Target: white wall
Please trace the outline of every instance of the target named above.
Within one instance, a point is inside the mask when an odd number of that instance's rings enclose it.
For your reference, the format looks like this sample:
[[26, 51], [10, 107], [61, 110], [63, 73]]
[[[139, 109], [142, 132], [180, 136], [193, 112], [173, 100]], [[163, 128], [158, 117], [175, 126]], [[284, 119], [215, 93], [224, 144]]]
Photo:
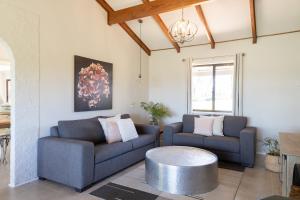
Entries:
[[[167, 50], [154, 52], [149, 61], [149, 99], [153, 101], [158, 101], [167, 105], [173, 113], [173, 116], [165, 120], [165, 123], [180, 121], [183, 114], [187, 113], [187, 62], [182, 62], [182, 58], [197, 58], [229, 55], [233, 55], [237, 53], [245, 53], [244, 62], [244, 97], [244, 115], [249, 117], [249, 125], [258, 127], [259, 139], [268, 136], [277, 137], [279, 131], [298, 131], [300, 134], [300, 105], [299, 107], [300, 98], [300, 33], [293, 33], [295, 34], [283, 35], [258, 39], [258, 43], [253, 45], [251, 40], [246, 40], [227, 43], [217, 44], [215, 49], [211, 49], [208, 45], [195, 47], [183, 48], [181, 53], [177, 54], [175, 50]], [[262, 152], [261, 143], [259, 143], [259, 152]]]
[[6, 60], [6, 63], [8, 59], [9, 61], [9, 56], [4, 48], [0, 47], [0, 62], [5, 62]]
[[[8, 0], [13, 4], [35, 13], [40, 17], [40, 73], [41, 81], [40, 85], [41, 99], [40, 111], [41, 129], [41, 136], [46, 136], [49, 132], [49, 126], [56, 124], [58, 120], [69, 119], [74, 119], [99, 115], [100, 114], [133, 113], [136, 121], [140, 121], [140, 109], [132, 108], [131, 104], [147, 98], [148, 92], [148, 69], [148, 56], [143, 54], [144, 65], [143, 66], [144, 78], [139, 86], [137, 78], [139, 63], [139, 49], [137, 45], [118, 25], [108, 26], [107, 21], [106, 12], [93, 0], [66, 0], [62, 1], [36, 0]], [[74, 55], [78, 55], [90, 58], [113, 63], [113, 110], [103, 111], [74, 113], [73, 102]]]
[[10, 183], [13, 186], [32, 180], [36, 177], [37, 163], [36, 164], [37, 150], [36, 145], [39, 132], [39, 92], [38, 88], [39, 84], [39, 32], [38, 34], [39, 21], [37, 16], [33, 14], [25, 12], [21, 9], [11, 6], [0, 1], [0, 45], [2, 49], [5, 49], [11, 64], [12, 92], [12, 106], [11, 123], [12, 121], [11, 132], [11, 151], [10, 166], [11, 170]]
[[[24, 114], [25, 120], [16, 114], [16, 128], [19, 119], [25, 121], [28, 127], [38, 127], [37, 131], [22, 131], [23, 136], [19, 138], [19, 134], [16, 129], [16, 141], [22, 138], [22, 144], [16, 144], [16, 149], [29, 148], [23, 153], [18, 153], [25, 157], [16, 159], [15, 174], [11, 178], [12, 185], [18, 185], [36, 178], [36, 147], [37, 138], [49, 135], [49, 127], [57, 124], [58, 120], [86, 118], [98, 115], [110, 115], [118, 113], [131, 113], [136, 121], [143, 121], [144, 114], [141, 109], [136, 106], [138, 102], [148, 99], [148, 56], [143, 54], [143, 80], [138, 82], [139, 54], [139, 49], [136, 43], [118, 26], [107, 26], [106, 13], [94, 0], [66, 0], [62, 1], [54, 0], [0, 0], [0, 35], [9, 45], [16, 56], [16, 74], [23, 73], [28, 82], [36, 81], [32, 88], [38, 95], [24, 97], [16, 95], [16, 101], [22, 101], [24, 108], [28, 104], [35, 106], [33, 110], [27, 109], [27, 114], [37, 110], [37, 116], [33, 119]], [[113, 110], [75, 113], [73, 109], [74, 71], [74, 54], [113, 63]], [[24, 56], [28, 53], [33, 53], [35, 65], [28, 67], [24, 62], [30, 62], [30, 56], [25, 60], [20, 60], [17, 56]], [[33, 33], [30, 39], [25, 38], [21, 42], [17, 39], [28, 33], [31, 27]], [[34, 28], [26, 19], [30, 17], [35, 24]], [[31, 47], [33, 42], [37, 51], [25, 49]], [[16, 85], [17, 90], [23, 88], [19, 85]], [[25, 152], [31, 156], [24, 156]]]

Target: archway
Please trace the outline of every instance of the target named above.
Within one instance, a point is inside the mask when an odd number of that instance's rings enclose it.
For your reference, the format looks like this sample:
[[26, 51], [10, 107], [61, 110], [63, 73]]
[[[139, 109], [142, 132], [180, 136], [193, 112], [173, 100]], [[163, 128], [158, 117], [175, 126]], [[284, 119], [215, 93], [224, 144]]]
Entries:
[[15, 187], [37, 179], [37, 142], [40, 132], [40, 39], [40, 34], [39, 15], [13, 5], [7, 2], [0, 2], [0, 32], [1, 44], [10, 54], [12, 73], [12, 85], [13, 89], [12, 94], [14, 97], [12, 103], [12, 113], [11, 118], [12, 122], [11, 133], [11, 149], [10, 182], [10, 186]]
[[[0, 127], [0, 131], [2, 146], [5, 150], [7, 144], [10, 145], [9, 151], [7, 153], [11, 155], [5, 155], [6, 151], [2, 151], [2, 158], [0, 166], [2, 171], [1, 176], [2, 179], [0, 187], [4, 184], [10, 184], [13, 176], [13, 172], [12, 168], [14, 165], [15, 139], [15, 128], [14, 124], [15, 118], [15, 72], [15, 59], [12, 51], [8, 44], [4, 40], [0, 38], [0, 99], [1, 103], [0, 108], [0, 120], [1, 124]], [[8, 123], [11, 125], [6, 125]], [[10, 137], [10, 142], [8, 141]], [[10, 167], [8, 170], [8, 166]]]

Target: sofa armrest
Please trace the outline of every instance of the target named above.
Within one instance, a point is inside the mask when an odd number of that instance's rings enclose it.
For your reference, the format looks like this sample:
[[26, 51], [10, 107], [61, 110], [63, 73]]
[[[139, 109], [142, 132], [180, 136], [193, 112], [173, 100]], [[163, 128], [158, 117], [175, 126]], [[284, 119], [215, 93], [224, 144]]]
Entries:
[[40, 178], [44, 178], [70, 186], [80, 190], [89, 185], [92, 184], [94, 177], [94, 144], [90, 142], [77, 140], [67, 139], [57, 137], [53, 137], [46, 137], [38, 139], [38, 175]]
[[181, 122], [176, 122], [178, 123], [173, 123], [165, 126], [164, 128], [163, 135], [163, 141], [165, 146], [170, 145], [174, 144], [173, 143], [173, 134], [177, 133], [182, 132], [183, 127], [183, 123]]
[[155, 146], [159, 146], [160, 144], [160, 127], [158, 126], [149, 125], [145, 124], [135, 124], [135, 126], [137, 130], [138, 134], [151, 134], [155, 135], [156, 139], [155, 142]]
[[257, 129], [254, 127], [247, 127], [240, 132], [240, 147], [241, 163], [245, 166], [249, 167], [253, 167], [255, 163], [256, 151], [256, 135]]

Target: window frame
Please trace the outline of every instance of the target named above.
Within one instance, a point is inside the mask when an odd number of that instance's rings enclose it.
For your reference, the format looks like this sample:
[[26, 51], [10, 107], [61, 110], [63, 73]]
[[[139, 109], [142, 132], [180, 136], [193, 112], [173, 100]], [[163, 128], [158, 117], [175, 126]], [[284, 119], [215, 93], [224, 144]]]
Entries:
[[[235, 62], [218, 62], [216, 63], [211, 63], [203, 64], [191, 65], [190, 70], [189, 79], [189, 99], [188, 101], [189, 105], [189, 109], [190, 113], [194, 113], [209, 114], [220, 114], [233, 115], [234, 111], [235, 97], [235, 93], [236, 75], [236, 71]], [[213, 68], [213, 76], [212, 95], [212, 110], [207, 110], [197, 109], [193, 110], [192, 107], [192, 90], [191, 92], [192, 84], [192, 79], [193, 73], [192, 69], [195, 67], [206, 67], [208, 66], [212, 66]], [[232, 110], [230, 111], [215, 110], [215, 88], [216, 72], [216, 68], [219, 66], [233, 66], [233, 101]]]

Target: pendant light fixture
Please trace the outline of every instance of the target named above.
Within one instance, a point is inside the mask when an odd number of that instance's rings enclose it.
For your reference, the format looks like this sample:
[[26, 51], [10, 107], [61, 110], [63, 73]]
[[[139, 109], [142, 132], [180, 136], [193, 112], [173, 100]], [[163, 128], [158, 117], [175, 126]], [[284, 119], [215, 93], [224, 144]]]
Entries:
[[[142, 49], [140, 46], [139, 57], [139, 73], [138, 78], [141, 79], [142, 77]], [[143, 20], [141, 19], [138, 20], [139, 24], [139, 29], [140, 39], [142, 39], [142, 26]]]
[[170, 35], [172, 35], [174, 41], [175, 41], [182, 44], [185, 42], [188, 42], [193, 40], [198, 30], [197, 26], [195, 24], [188, 20], [184, 19], [184, 10], [182, 9], [181, 15], [181, 19], [176, 21], [170, 28], [169, 31]]

